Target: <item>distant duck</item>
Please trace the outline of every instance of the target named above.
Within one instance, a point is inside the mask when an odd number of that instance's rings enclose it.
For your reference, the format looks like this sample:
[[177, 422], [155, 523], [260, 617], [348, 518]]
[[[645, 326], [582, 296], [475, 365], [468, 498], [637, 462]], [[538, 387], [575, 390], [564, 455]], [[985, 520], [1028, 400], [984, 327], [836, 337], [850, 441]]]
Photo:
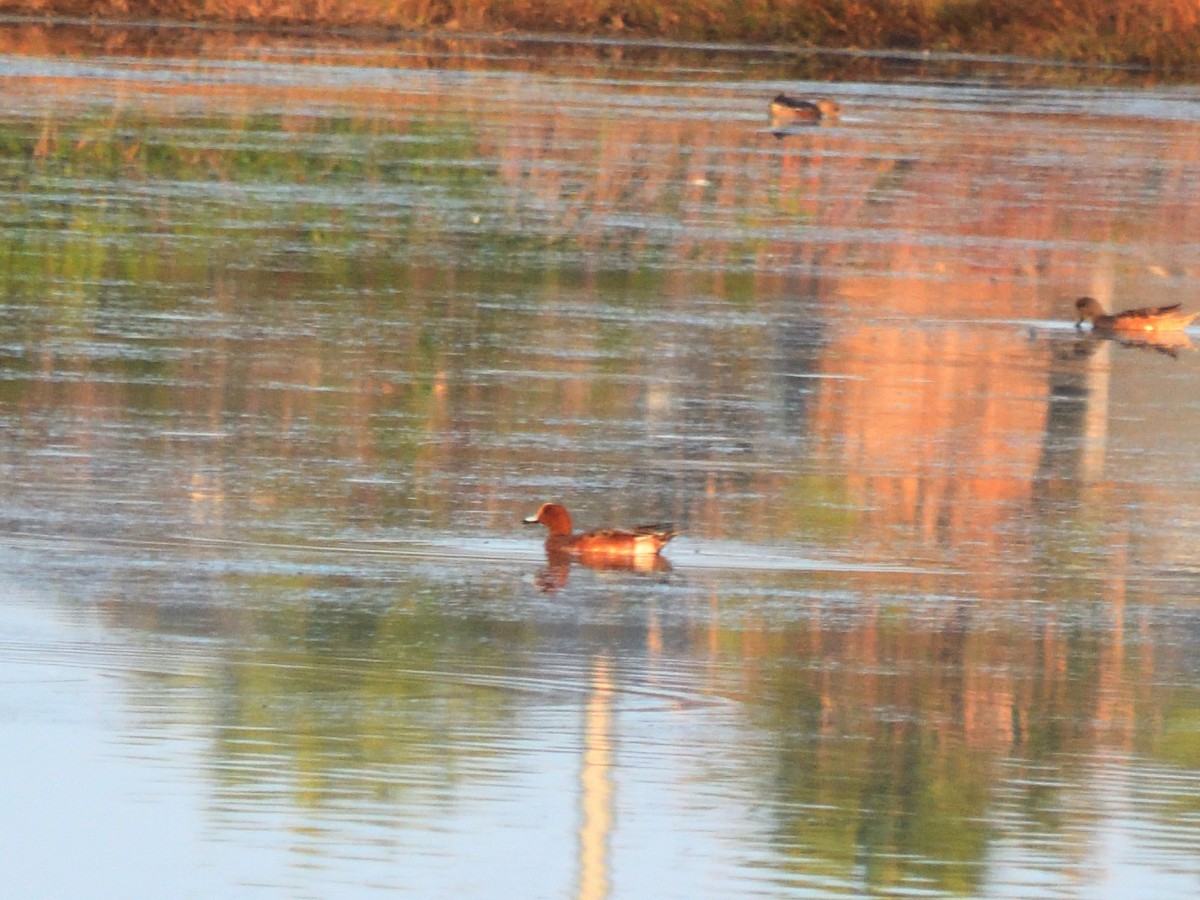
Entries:
[[1102, 331], [1136, 332], [1159, 331], [1176, 331], [1184, 329], [1199, 317], [1200, 313], [1182, 313], [1180, 304], [1157, 307], [1148, 307], [1122, 311], [1109, 315], [1096, 299], [1084, 296], [1078, 299], [1075, 304], [1078, 316], [1076, 327], [1080, 327], [1084, 321], [1089, 321], [1094, 329]]
[[780, 93], [770, 103], [770, 116], [773, 123], [798, 122], [817, 122], [823, 119], [835, 119], [841, 114], [841, 107], [836, 101], [826, 98], [818, 98], [811, 100], [796, 99]]

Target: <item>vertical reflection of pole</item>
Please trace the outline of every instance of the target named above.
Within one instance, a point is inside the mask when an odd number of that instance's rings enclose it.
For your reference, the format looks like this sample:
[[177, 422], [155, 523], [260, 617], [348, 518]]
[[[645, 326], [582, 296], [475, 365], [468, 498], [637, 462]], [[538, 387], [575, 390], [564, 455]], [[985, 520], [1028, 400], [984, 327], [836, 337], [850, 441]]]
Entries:
[[1105, 742], [1117, 742], [1124, 752], [1134, 752], [1133, 739], [1135, 731], [1134, 703], [1127, 688], [1124, 663], [1126, 582], [1128, 567], [1128, 535], [1120, 548], [1114, 549], [1110, 556], [1111, 565], [1106, 578], [1106, 598], [1111, 609], [1111, 636], [1098, 655], [1099, 687], [1095, 717], [1097, 724], [1106, 734]]
[[613, 822], [613, 787], [611, 773], [613, 759], [612, 736], [612, 662], [607, 656], [598, 656], [593, 664], [590, 694], [585, 713], [584, 754], [580, 776], [582, 819], [579, 831], [580, 843], [578, 893], [579, 900], [599, 900], [608, 896], [610, 885], [608, 851]]
[[1102, 341], [1096, 353], [1089, 359], [1086, 375], [1088, 394], [1084, 433], [1085, 440], [1081, 475], [1083, 479], [1090, 482], [1099, 478], [1103, 473], [1106, 450], [1111, 356], [1111, 341]]

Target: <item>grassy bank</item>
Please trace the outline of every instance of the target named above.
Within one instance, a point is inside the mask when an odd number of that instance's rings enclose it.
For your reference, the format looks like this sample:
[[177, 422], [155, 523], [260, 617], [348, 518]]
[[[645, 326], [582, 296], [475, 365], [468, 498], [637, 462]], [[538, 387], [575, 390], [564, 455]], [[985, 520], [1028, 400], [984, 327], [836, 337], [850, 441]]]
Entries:
[[0, 0], [0, 11], [19, 14], [84, 16], [111, 19], [156, 19], [272, 25], [549, 32], [689, 40], [784, 43], [835, 48], [926, 50], [1011, 54], [1051, 59], [1139, 65], [1176, 70], [1200, 66], [1200, 6], [1193, 0], [1061, 0], [1043, 3], [1016, 3], [1011, 0]]

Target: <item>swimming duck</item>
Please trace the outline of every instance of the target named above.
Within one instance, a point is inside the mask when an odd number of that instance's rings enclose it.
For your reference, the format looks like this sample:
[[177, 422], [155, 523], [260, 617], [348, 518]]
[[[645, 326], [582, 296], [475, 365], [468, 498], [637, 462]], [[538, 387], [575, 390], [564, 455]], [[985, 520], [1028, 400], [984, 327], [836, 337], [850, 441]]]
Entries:
[[796, 99], [780, 93], [770, 103], [770, 116], [773, 122], [791, 121], [814, 122], [824, 119], [838, 118], [842, 108], [837, 102], [827, 98], [817, 98], [813, 100], [804, 100]]
[[1090, 321], [1094, 329], [1105, 331], [1171, 331], [1184, 329], [1199, 317], [1200, 313], [1182, 313], [1180, 303], [1161, 307], [1148, 307], [1122, 311], [1109, 315], [1096, 299], [1084, 296], [1078, 299], [1075, 304], [1078, 316], [1076, 327], [1080, 327], [1084, 321]]
[[523, 519], [524, 524], [544, 524], [549, 532], [545, 544], [547, 553], [556, 554], [565, 553], [580, 557], [597, 556], [638, 558], [656, 556], [665, 544], [680, 532], [668, 524], [640, 525], [630, 530], [604, 529], [573, 535], [571, 517], [563, 506], [553, 503], [544, 503], [535, 514]]

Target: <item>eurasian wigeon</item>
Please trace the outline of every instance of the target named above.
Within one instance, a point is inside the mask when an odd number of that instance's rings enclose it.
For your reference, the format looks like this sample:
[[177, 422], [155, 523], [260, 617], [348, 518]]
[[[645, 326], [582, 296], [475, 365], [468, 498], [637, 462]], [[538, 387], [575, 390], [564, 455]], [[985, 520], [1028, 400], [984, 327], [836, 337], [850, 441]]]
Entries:
[[553, 503], [544, 503], [535, 514], [523, 519], [524, 524], [544, 524], [548, 529], [545, 547], [548, 554], [569, 554], [576, 557], [596, 557], [637, 559], [657, 556], [664, 545], [679, 533], [669, 524], [639, 525], [630, 530], [604, 529], [578, 534], [573, 533], [570, 515], [563, 506]]
[[805, 122], [815, 122], [825, 119], [838, 118], [842, 109], [837, 102], [827, 98], [817, 98], [813, 100], [800, 100], [780, 93], [770, 103], [770, 115], [772, 122], [777, 124], [788, 121]]
[[1109, 315], [1096, 299], [1084, 296], [1078, 299], [1075, 304], [1078, 316], [1076, 327], [1080, 327], [1084, 321], [1090, 321], [1094, 329], [1104, 331], [1136, 332], [1155, 331], [1176, 331], [1184, 329], [1199, 317], [1200, 313], [1182, 313], [1180, 303], [1161, 307], [1149, 307], [1122, 311]]

